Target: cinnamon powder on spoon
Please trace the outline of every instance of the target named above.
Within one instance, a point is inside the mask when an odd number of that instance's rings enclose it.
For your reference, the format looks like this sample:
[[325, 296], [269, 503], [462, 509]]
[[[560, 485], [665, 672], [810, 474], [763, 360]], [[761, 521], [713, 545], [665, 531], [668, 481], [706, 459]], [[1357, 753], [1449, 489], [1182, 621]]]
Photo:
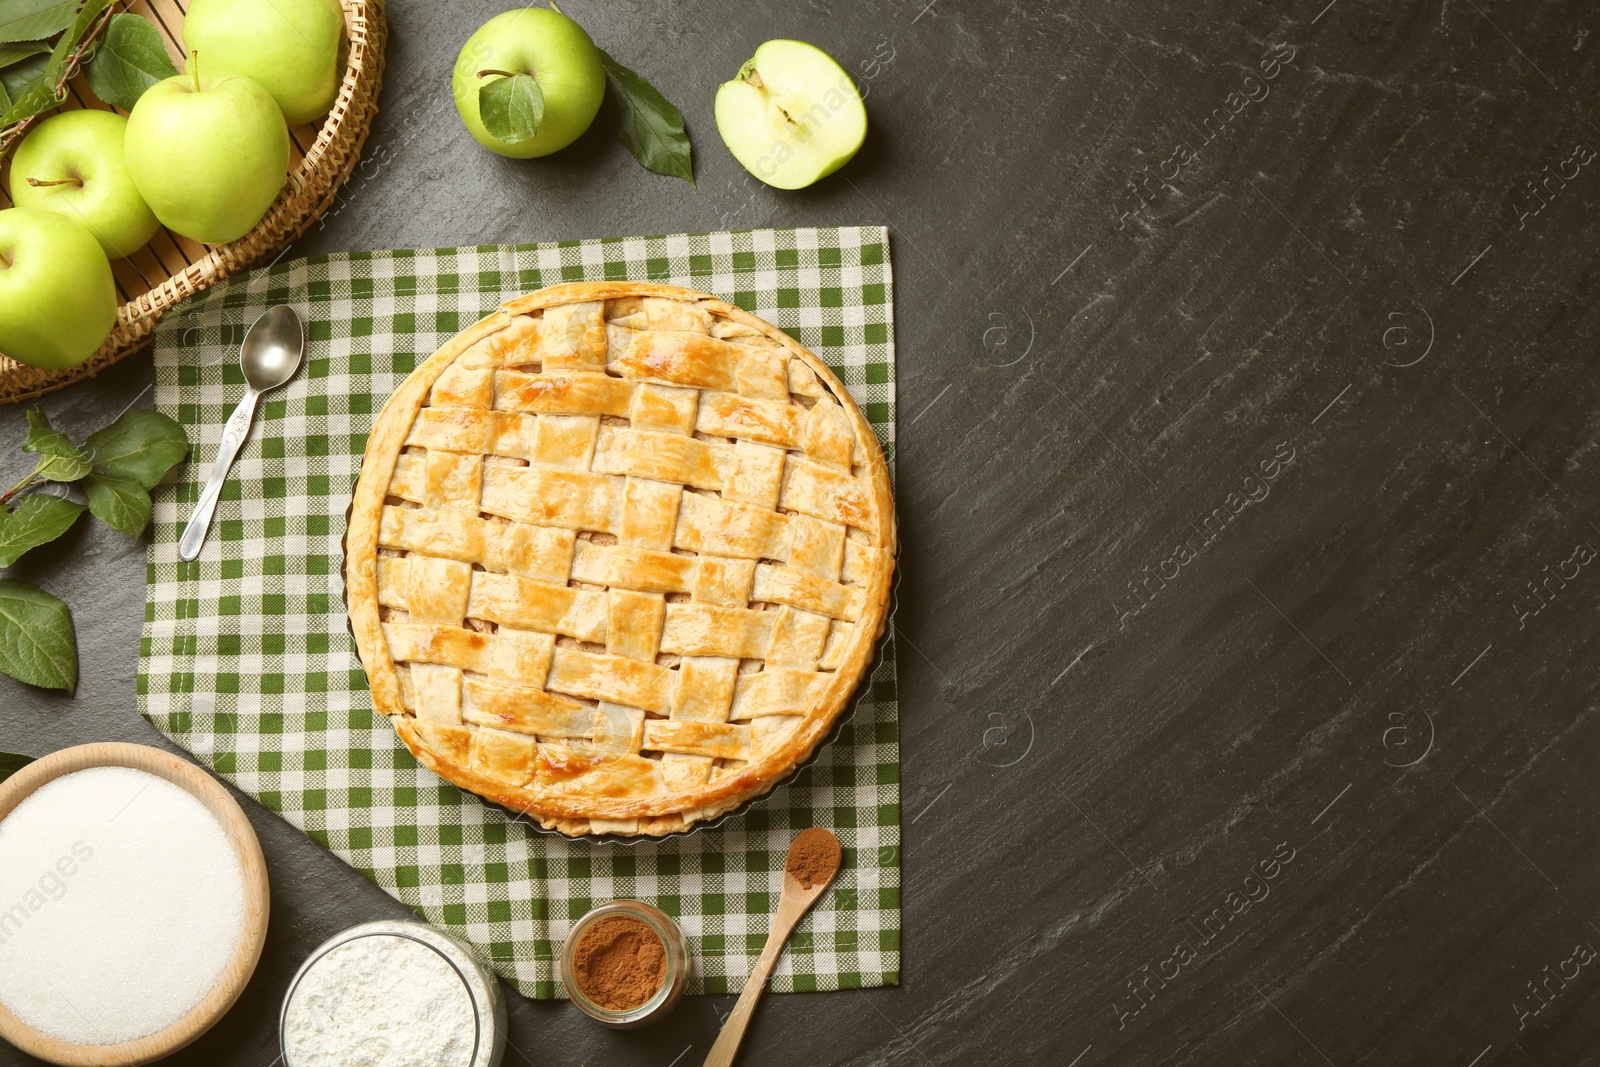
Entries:
[[823, 828], [813, 827], [802, 832], [792, 844], [786, 860], [786, 870], [788, 874], [794, 876], [804, 889], [810, 889], [831, 879], [841, 864], [841, 848], [836, 836]]
[[573, 957], [573, 976], [581, 992], [592, 1001], [611, 1011], [624, 1012], [639, 1007], [651, 999], [662, 986], [666, 973], [666, 950], [661, 938], [644, 921], [627, 915], [609, 915], [583, 929]]

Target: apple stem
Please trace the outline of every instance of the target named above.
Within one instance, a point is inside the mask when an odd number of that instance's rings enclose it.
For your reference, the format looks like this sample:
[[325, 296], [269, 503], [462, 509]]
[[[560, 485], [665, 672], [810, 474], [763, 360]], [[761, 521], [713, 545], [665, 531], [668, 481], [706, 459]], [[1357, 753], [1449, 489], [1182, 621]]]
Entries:
[[0, 269], [10, 269], [13, 264], [13, 260], [9, 254], [4, 250], [0, 250]]
[[57, 180], [43, 181], [32, 178], [27, 179], [29, 185], [33, 187], [47, 187], [63, 185], [71, 185], [80, 187], [84, 184], [81, 178], [73, 177]]
[[190, 52], [193, 69], [193, 77], [194, 91], [197, 93], [201, 92], [198, 69], [198, 48]]
[[513, 77], [517, 76], [517, 72], [495, 69], [487, 69], [478, 71], [477, 77], [481, 78], [486, 76], [497, 75], [507, 77]]
[[5, 504], [19, 492], [33, 482], [35, 474], [31, 473], [4, 494], [0, 494], [0, 505]]

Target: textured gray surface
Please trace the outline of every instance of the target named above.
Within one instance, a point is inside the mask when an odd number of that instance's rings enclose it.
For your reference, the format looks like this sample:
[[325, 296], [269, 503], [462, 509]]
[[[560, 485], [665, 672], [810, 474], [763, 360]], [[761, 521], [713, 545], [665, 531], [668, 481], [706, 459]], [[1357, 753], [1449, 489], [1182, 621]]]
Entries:
[[[448, 109], [448, 70], [459, 43], [502, 4], [393, 2], [384, 107], [359, 175], [333, 215], [296, 252], [825, 223], [889, 224], [898, 283], [905, 831], [905, 973], [901, 989], [770, 998], [748, 1036], [745, 1063], [1461, 1064], [1599, 1062], [1600, 970], [1575, 945], [1598, 945], [1595, 762], [1600, 726], [1593, 674], [1600, 575], [1566, 562], [1583, 541], [1599, 549], [1594, 221], [1600, 175], [1572, 155], [1578, 142], [1600, 150], [1589, 101], [1600, 79], [1591, 5], [1480, 0], [983, 4], [918, 0], [886, 6], [567, 3], [601, 44], [682, 103], [697, 145], [699, 189], [641, 172], [602, 127], [548, 162], [507, 162], [479, 151]], [[85, 671], [73, 701], [0, 681], [0, 747], [40, 752], [91, 739], [157, 740], [133, 709], [144, 551], [87, 523], [18, 568], [74, 604]], [[812, 39], [862, 78], [874, 127], [858, 160], [813, 191], [784, 195], [748, 181], [715, 137], [711, 92], [765, 38]], [[248, 804], [271, 863], [275, 906], [266, 956], [245, 998], [220, 1027], [173, 1063], [271, 1064], [278, 998], [302, 955], [333, 930], [403, 909], [273, 817]], [[566, 1005], [512, 1000], [514, 1064], [699, 1063], [731, 998], [693, 998], [662, 1026], [628, 1034], [602, 1032]], [[81, 434], [141, 395], [150, 372], [136, 360], [44, 403], [58, 422]], [[0, 410], [0, 440], [21, 441], [22, 411]]]

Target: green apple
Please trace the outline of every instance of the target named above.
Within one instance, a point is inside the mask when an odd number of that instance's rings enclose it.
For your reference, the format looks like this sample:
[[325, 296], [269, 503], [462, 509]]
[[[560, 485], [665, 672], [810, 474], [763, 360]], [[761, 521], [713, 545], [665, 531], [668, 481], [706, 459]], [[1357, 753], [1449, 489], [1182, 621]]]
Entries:
[[63, 112], [45, 120], [22, 141], [13, 157], [10, 176], [12, 202], [19, 207], [47, 210], [73, 218], [93, 233], [109, 257], [126, 257], [149, 241], [158, 228], [158, 221], [134, 184], [123, 158], [127, 118], [110, 111], [84, 109]]
[[344, 27], [343, 10], [338, 0], [194, 0], [185, 14], [181, 33], [191, 67], [196, 50], [205, 69], [242, 75], [257, 81], [276, 100], [288, 125], [308, 123], [327, 113], [337, 97], [341, 75], [340, 48]]
[[88, 229], [64, 215], [34, 208], [17, 207], [0, 211], [0, 352], [22, 362], [43, 368], [58, 369], [80, 364], [99, 348], [116, 322], [118, 303], [114, 280], [104, 249]]
[[782, 189], [801, 189], [832, 173], [853, 157], [865, 139], [867, 124], [866, 108], [852, 79], [828, 54], [806, 42], [778, 39], [763, 43], [734, 79], [719, 86], [715, 102], [715, 117], [720, 135], [733, 155], [747, 170], [767, 184]]
[[[580, 25], [557, 11], [541, 8], [528, 8], [504, 12], [483, 25], [467, 41], [458, 56], [452, 78], [452, 90], [458, 113], [475, 139], [491, 151], [516, 159], [545, 156], [571, 144], [592, 124], [604, 96], [606, 80], [598, 49]], [[489, 134], [480, 115], [479, 94], [484, 84], [514, 75], [532, 75], [543, 97], [543, 115], [535, 135], [511, 143]]]
[[126, 162], [136, 186], [163, 225], [198, 242], [217, 244], [233, 241], [249, 232], [272, 204], [286, 181], [290, 143], [282, 114], [271, 95], [252, 79], [227, 72], [188, 72], [153, 84], [140, 98], [127, 119]]

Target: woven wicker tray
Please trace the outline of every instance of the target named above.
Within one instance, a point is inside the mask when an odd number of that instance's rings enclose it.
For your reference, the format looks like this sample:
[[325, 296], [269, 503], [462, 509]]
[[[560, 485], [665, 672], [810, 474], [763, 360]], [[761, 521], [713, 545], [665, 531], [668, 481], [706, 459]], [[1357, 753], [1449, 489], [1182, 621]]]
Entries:
[[[163, 313], [186, 298], [234, 274], [271, 260], [285, 249], [331, 206], [339, 189], [353, 172], [377, 109], [386, 30], [382, 0], [343, 0], [349, 49], [343, 80], [334, 107], [319, 124], [291, 127], [291, 171], [285, 189], [257, 226], [240, 240], [224, 245], [205, 245], [163, 229], [147, 245], [129, 258], [111, 260], [120, 302], [118, 321], [103, 346], [84, 364], [61, 370], [43, 370], [0, 356], [0, 404], [30, 399], [93, 375], [140, 348]], [[189, 0], [136, 0], [126, 9], [150, 19], [162, 34], [175, 61], [182, 69], [181, 26]], [[62, 108], [107, 107], [95, 98], [80, 73], [69, 82], [69, 96]], [[9, 199], [0, 192], [0, 207], [11, 207]]]

